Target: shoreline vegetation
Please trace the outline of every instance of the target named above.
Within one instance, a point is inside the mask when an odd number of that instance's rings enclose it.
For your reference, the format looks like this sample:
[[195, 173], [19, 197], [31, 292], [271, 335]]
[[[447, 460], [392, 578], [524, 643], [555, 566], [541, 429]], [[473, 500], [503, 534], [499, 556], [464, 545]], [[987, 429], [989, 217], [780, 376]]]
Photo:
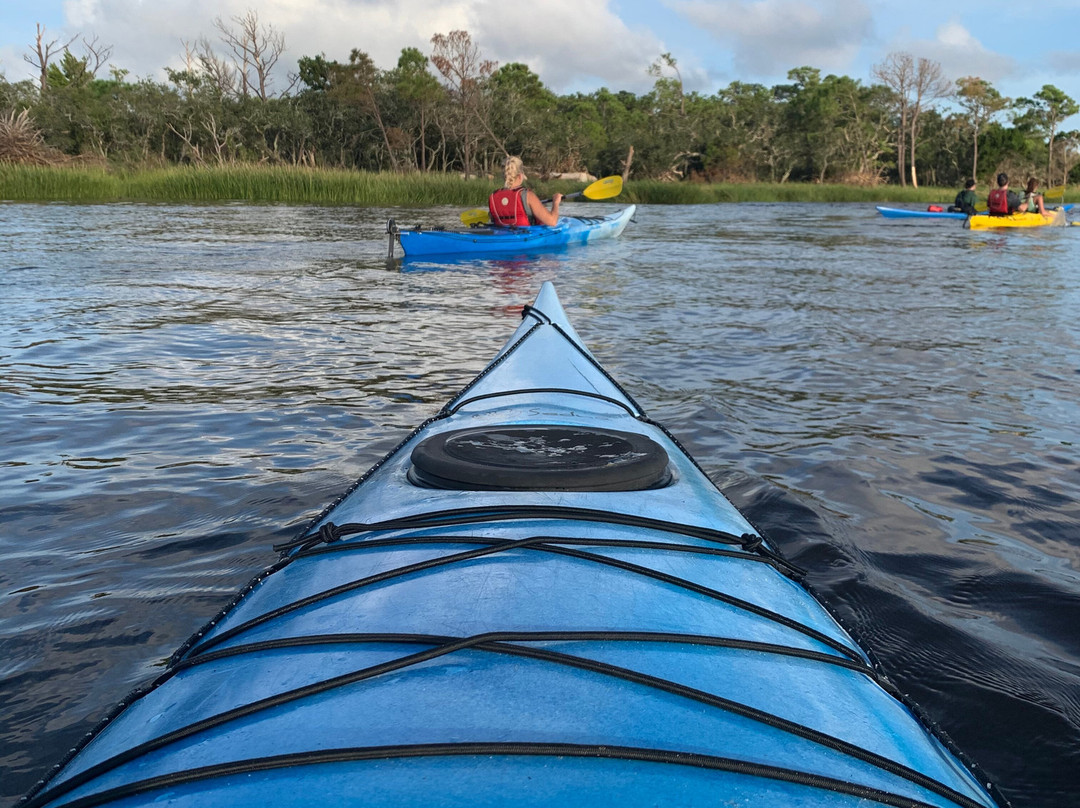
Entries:
[[[464, 179], [455, 174], [435, 173], [398, 174], [284, 166], [237, 165], [214, 167], [180, 167], [119, 171], [99, 167], [35, 166], [0, 163], [0, 202], [50, 202], [103, 203], [116, 202], [183, 203], [244, 202], [256, 204], [347, 205], [366, 207], [399, 207], [474, 206], [482, 204], [498, 181], [481, 178]], [[608, 202], [632, 204], [693, 204], [771, 202], [832, 203], [836, 202], [950, 204], [958, 189], [929, 187], [871, 186], [807, 183], [679, 183], [630, 179], [619, 197]], [[579, 191], [584, 184], [558, 180], [530, 182], [530, 186], [541, 196]]]

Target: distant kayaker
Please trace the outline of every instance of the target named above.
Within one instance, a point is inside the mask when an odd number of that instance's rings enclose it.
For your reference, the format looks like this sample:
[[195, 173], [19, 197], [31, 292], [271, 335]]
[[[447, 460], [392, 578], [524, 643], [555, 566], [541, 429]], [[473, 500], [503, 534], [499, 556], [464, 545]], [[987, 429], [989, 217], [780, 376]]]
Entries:
[[1046, 211], [1044, 204], [1044, 199], [1043, 195], [1035, 193], [1039, 182], [1034, 178], [1029, 178], [1024, 195], [1017, 212], [1037, 212], [1045, 216], [1053, 215]]
[[957, 194], [953, 205], [949, 207], [949, 212], [960, 212], [970, 215], [974, 215], [976, 211], [977, 196], [975, 191], [976, 185], [976, 180], [972, 178], [966, 180], [963, 190]]
[[988, 195], [988, 213], [992, 216], [1005, 216], [1017, 211], [1021, 203], [1019, 196], [1008, 188], [1008, 175], [1003, 172], [997, 175], [997, 188], [992, 189]]
[[559, 217], [559, 206], [563, 195], [558, 193], [553, 195], [551, 209], [547, 208], [534, 192], [522, 186], [526, 179], [521, 158], [516, 156], [509, 156], [504, 163], [504, 187], [490, 195], [488, 202], [490, 215], [492, 223], [503, 226], [556, 225]]

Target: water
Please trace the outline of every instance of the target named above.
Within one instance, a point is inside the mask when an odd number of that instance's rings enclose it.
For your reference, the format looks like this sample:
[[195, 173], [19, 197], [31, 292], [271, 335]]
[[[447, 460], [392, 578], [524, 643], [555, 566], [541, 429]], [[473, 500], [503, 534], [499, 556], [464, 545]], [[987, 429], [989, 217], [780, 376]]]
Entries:
[[578, 332], [653, 417], [669, 426], [742, 510], [809, 573], [809, 581], [896, 681], [1021, 808], [1075, 806], [1080, 780], [1080, 474], [1076, 448], [1080, 370], [1080, 229], [971, 234], [954, 222], [886, 222], [867, 205], [645, 206], [620, 240], [527, 260], [387, 265], [384, 222], [453, 224], [456, 211], [252, 207], [0, 205], [0, 666], [0, 804], [15, 801], [131, 688], [160, 672], [167, 656], [274, 556], [269, 545], [287, 539], [480, 370], [506, 339], [543, 280], [553, 280]]

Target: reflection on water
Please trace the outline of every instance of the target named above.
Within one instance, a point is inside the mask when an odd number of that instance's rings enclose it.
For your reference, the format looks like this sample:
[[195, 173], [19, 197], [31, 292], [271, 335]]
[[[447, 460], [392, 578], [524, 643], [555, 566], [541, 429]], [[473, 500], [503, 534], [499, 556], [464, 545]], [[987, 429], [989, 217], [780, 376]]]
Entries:
[[967, 232], [952, 222], [882, 221], [870, 205], [757, 205], [641, 208], [621, 240], [546, 255], [445, 263], [386, 261], [385, 219], [454, 223], [457, 210], [415, 211], [274, 206], [0, 205], [0, 301], [0, 740], [0, 798], [19, 796], [127, 691], [159, 670], [170, 653], [273, 557], [269, 545], [290, 537], [493, 357], [543, 280], [554, 280], [580, 335], [653, 416], [668, 425], [747, 514], [811, 574], [811, 583], [896, 680], [1022, 808], [1073, 805], [1080, 778], [1080, 471], [1076, 454], [1080, 245], [1073, 229], [1001, 234]]

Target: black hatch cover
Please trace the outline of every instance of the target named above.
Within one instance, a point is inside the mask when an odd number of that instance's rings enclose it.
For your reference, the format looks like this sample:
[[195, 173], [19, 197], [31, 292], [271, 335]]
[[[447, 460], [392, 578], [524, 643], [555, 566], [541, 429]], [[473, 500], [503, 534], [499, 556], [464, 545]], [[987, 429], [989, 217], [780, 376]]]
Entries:
[[530, 424], [470, 428], [444, 432], [425, 439], [412, 450], [410, 481], [418, 486], [458, 490], [494, 490], [631, 491], [662, 487], [670, 483], [667, 454], [663, 447], [645, 435], [615, 430], [563, 425]]

